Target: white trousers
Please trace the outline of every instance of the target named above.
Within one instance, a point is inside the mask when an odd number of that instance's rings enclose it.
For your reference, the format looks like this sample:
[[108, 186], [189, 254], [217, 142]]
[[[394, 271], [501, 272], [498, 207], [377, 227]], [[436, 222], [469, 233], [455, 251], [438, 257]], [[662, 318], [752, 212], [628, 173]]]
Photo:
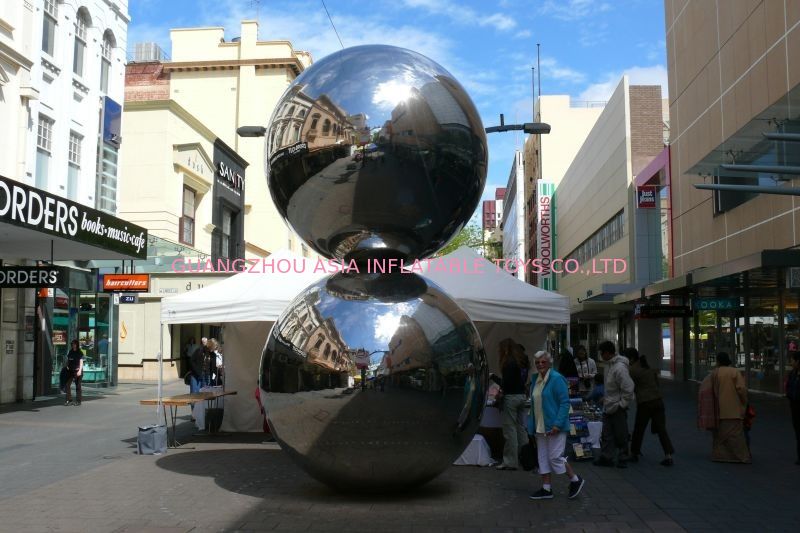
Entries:
[[562, 431], [552, 437], [544, 434], [535, 434], [538, 456], [539, 467], [538, 468], [539, 474], [548, 474], [553, 473], [558, 474], [562, 474], [566, 473], [566, 460], [564, 453], [567, 434]]

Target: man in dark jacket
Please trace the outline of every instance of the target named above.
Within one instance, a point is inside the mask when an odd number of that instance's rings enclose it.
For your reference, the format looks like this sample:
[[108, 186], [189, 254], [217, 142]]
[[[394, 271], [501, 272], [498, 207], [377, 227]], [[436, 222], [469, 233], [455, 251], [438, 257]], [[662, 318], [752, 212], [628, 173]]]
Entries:
[[616, 466], [623, 469], [627, 466], [626, 460], [629, 435], [627, 421], [627, 409], [634, 400], [634, 385], [628, 370], [629, 362], [627, 358], [616, 353], [616, 347], [612, 341], [604, 341], [599, 346], [600, 356], [606, 364], [604, 385], [605, 389], [603, 423], [601, 439], [601, 456], [593, 463], [597, 466], [614, 466], [614, 459], [616, 454]]

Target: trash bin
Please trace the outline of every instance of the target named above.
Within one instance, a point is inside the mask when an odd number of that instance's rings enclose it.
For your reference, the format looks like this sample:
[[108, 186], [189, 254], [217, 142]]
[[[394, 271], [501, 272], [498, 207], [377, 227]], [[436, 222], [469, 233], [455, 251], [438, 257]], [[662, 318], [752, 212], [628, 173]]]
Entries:
[[207, 408], [205, 414], [206, 430], [211, 434], [218, 433], [220, 430], [223, 417], [224, 409], [222, 408]]
[[140, 426], [138, 434], [138, 453], [141, 455], [149, 455], [166, 453], [167, 447], [167, 429], [165, 425], [151, 425], [147, 426]]

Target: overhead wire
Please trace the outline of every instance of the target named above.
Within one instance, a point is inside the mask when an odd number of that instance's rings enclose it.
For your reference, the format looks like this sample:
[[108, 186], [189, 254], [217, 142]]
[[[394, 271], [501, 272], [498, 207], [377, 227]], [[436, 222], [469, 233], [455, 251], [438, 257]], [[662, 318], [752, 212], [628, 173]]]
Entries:
[[328, 18], [340, 44], [343, 49], [345, 48], [336, 28], [335, 25], [327, 8], [324, 0], [321, 0], [321, 2]]

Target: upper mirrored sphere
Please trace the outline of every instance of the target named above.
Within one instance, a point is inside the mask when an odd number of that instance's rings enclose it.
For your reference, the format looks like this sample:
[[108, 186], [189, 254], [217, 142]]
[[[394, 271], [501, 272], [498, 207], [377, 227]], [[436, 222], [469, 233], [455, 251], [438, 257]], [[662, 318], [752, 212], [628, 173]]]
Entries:
[[344, 259], [393, 258], [413, 259], [431, 256], [461, 230], [476, 209], [485, 183], [488, 156], [485, 132], [477, 110], [464, 89], [443, 67], [416, 52], [392, 46], [370, 45], [346, 49], [333, 54], [312, 65], [292, 83], [277, 104], [266, 133], [266, 172], [271, 194], [279, 212], [301, 238], [323, 257]]

